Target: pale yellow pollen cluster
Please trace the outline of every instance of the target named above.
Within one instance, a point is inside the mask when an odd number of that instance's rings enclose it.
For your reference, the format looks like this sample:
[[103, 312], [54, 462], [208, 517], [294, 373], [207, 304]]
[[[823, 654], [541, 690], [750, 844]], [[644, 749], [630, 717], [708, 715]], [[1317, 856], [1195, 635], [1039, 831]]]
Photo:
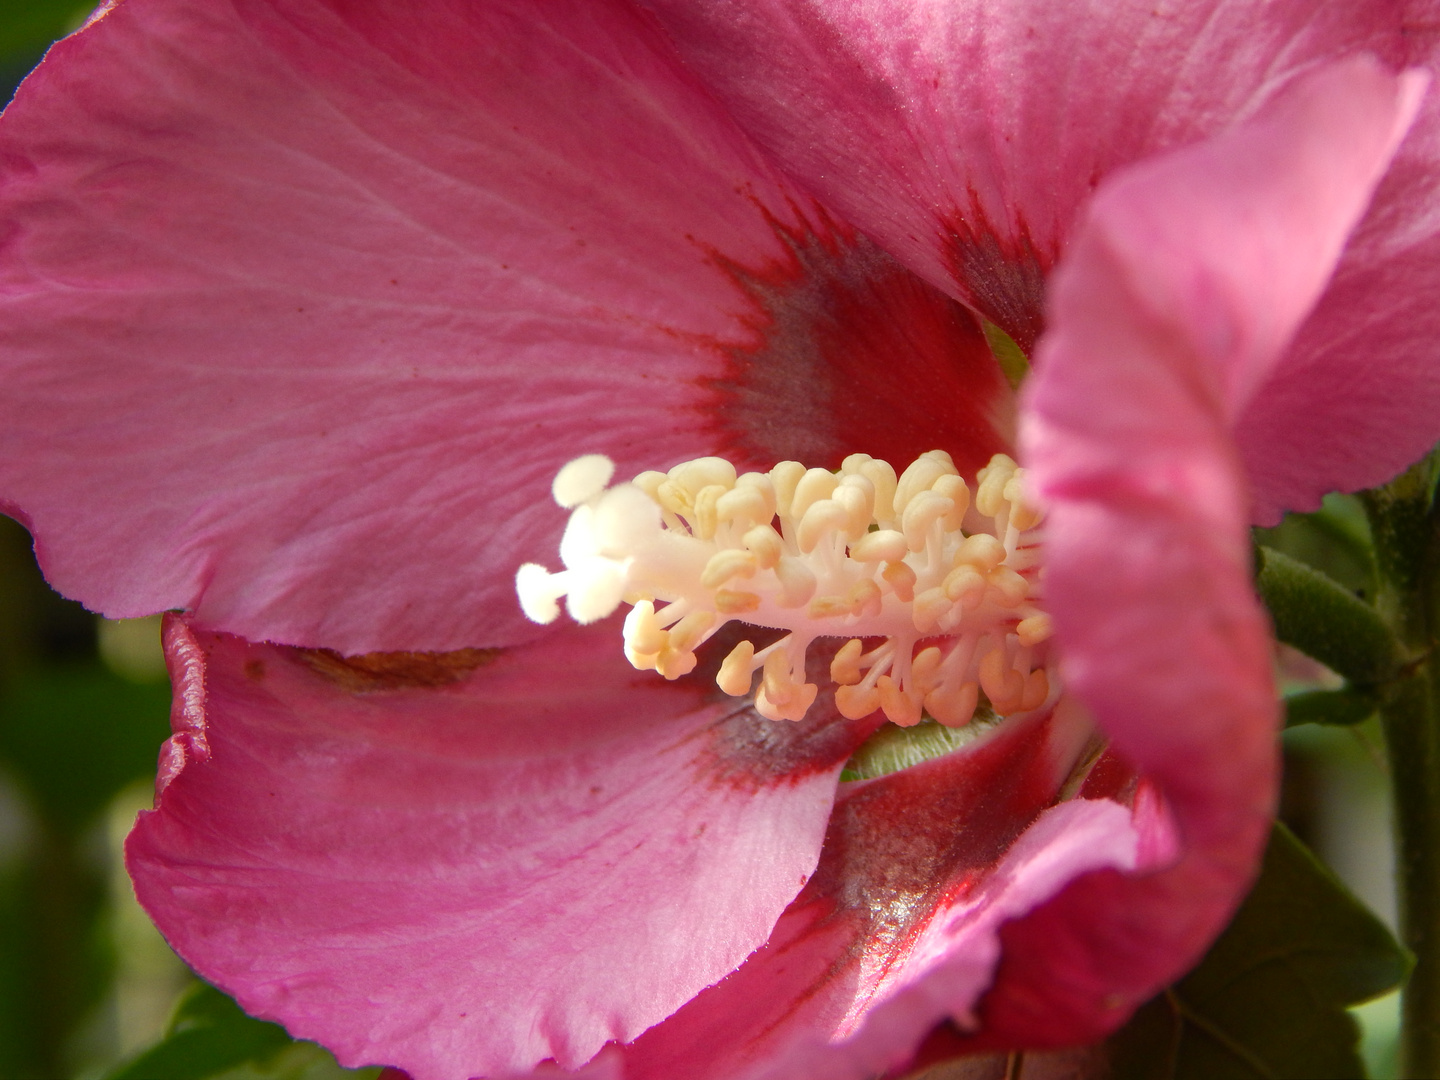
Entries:
[[614, 466], [600, 454], [567, 464], [555, 481], [556, 500], [574, 510], [560, 548], [566, 569], [556, 574], [529, 563], [516, 576], [525, 613], [540, 623], [555, 619], [562, 595], [576, 620], [588, 623], [611, 613], [622, 601], [633, 605], [624, 622], [624, 652], [634, 666], [675, 680], [696, 668], [696, 649], [730, 620], [790, 631], [762, 650], [743, 640], [726, 656], [715, 681], [726, 694], [745, 696], [754, 688], [756, 709], [771, 719], [801, 719], [820, 689], [806, 674], [807, 648], [816, 637], [847, 637], [829, 665], [838, 711], [855, 719], [879, 710], [895, 724], [914, 725], [926, 714], [949, 726], [969, 723], [983, 693], [999, 715], [1037, 709], [1052, 695], [1047, 666], [1051, 622], [1040, 597], [1040, 514], [1025, 498], [1023, 469], [1001, 454], [977, 474], [974, 492], [944, 451], [929, 451], [898, 475], [888, 462], [859, 454], [846, 458], [838, 473], [786, 461], [765, 472], [740, 473], [725, 459], [707, 456], [607, 488]]

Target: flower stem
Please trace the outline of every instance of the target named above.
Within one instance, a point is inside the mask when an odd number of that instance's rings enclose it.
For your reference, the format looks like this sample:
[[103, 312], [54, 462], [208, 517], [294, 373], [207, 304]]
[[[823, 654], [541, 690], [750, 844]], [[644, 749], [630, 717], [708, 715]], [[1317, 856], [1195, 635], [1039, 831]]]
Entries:
[[1397, 887], [1401, 937], [1417, 962], [1403, 993], [1400, 1076], [1440, 1079], [1440, 661], [1440, 523], [1435, 502], [1436, 475], [1440, 470], [1440, 448], [1388, 485], [1364, 496], [1374, 537], [1379, 580], [1376, 606], [1402, 644], [1400, 667], [1381, 689], [1381, 712], [1391, 770], [1397, 859]]
[[1381, 709], [1393, 782], [1399, 913], [1402, 940], [1416, 957], [1416, 965], [1404, 989], [1401, 1046], [1401, 1076], [1440, 1078], [1440, 713], [1433, 669], [1404, 678]]

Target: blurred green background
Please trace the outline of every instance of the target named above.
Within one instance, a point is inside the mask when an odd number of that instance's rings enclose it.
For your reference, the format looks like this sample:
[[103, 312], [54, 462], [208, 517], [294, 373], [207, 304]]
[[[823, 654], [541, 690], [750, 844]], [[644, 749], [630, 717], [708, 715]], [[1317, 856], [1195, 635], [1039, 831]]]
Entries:
[[[227, 999], [198, 983], [166, 946], [134, 901], [120, 861], [123, 839], [137, 811], [149, 805], [156, 754], [168, 731], [169, 698], [155, 620], [108, 624], [49, 590], [35, 566], [26, 530], [0, 516], [0, 1078], [207, 1077], [322, 1079], [375, 1074], [344, 1072], [318, 1047], [292, 1043], [276, 1027], [244, 1018]], [[1378, 734], [1368, 725], [1350, 729], [1297, 728], [1287, 733], [1284, 818], [1387, 923], [1394, 924], [1386, 778]], [[81, 24], [91, 6], [51, 0], [0, 0], [0, 93], [5, 101], [54, 39]], [[1358, 589], [1366, 588], [1366, 566], [1354, 543], [1363, 525], [1350, 502], [1332, 499], [1326, 512], [1270, 531], [1265, 539]], [[1394, 995], [1357, 1010], [1366, 1028], [1366, 1056], [1374, 1076], [1392, 1076], [1396, 1011]]]

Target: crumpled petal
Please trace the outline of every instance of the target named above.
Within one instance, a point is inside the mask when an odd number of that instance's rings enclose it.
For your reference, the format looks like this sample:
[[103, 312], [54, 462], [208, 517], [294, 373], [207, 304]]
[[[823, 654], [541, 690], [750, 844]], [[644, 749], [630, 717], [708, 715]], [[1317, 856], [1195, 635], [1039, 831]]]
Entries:
[[563, 522], [547, 495], [557, 468], [581, 452], [608, 451], [628, 474], [709, 452], [718, 438], [698, 420], [734, 350], [754, 344], [760, 313], [734, 270], [794, 262], [781, 227], [800, 229], [801, 211], [735, 127], [672, 58], [658, 32], [622, 0], [336, 6], [318, 1], [123, 0], [52, 50], [0, 121], [0, 353], [0, 504], [31, 526], [50, 583], [112, 617], [187, 608], [202, 625], [265, 640], [360, 651], [504, 645], [536, 635], [513, 600], [513, 571], [528, 555], [554, 549]]
[[614, 649], [615, 625], [569, 630], [540, 645], [468, 656], [469, 670], [438, 671], [423, 657], [382, 667], [191, 630], [173, 618], [166, 633], [179, 694], [155, 811], [143, 813], [127, 845], [127, 862], [141, 902], [182, 957], [251, 1012], [330, 1047], [344, 1064], [398, 1064], [416, 1080], [455, 1080], [527, 1070], [546, 1057], [575, 1068], [611, 1040], [630, 1040], [730, 971], [760, 944], [815, 867], [841, 764], [873, 725], [845, 722], [821, 701], [804, 724], [775, 725], [690, 678], [670, 685], [631, 670]]
[[1250, 581], [1247, 482], [1231, 433], [1236, 414], [1280, 355], [1314, 299], [1413, 110], [1423, 79], [1391, 76], [1370, 60], [1354, 60], [1320, 69], [1283, 90], [1250, 120], [1217, 139], [1120, 173], [1101, 193], [1053, 285], [1051, 322], [1029, 387], [1021, 441], [1037, 492], [1048, 508], [1046, 589], [1067, 690], [1086, 704], [1118, 750], [1161, 788], [1174, 817], [1183, 854], [1174, 867], [1146, 878], [1091, 874], [1003, 933], [1005, 959], [983, 1009], [985, 1045], [1053, 1046], [1093, 1040], [1194, 961], [1224, 924], [1251, 881], [1265, 838], [1277, 785], [1276, 714], [1267, 626]]
[[732, 1080], [756, 1078], [835, 1080], [873, 1076], [908, 1059], [917, 1041], [939, 1020], [969, 1011], [988, 984], [998, 953], [998, 924], [1046, 899], [1077, 873], [1100, 866], [1134, 867], [1138, 848], [1128, 809], [1114, 802], [1082, 800], [1047, 810], [1092, 728], [1071, 709], [1058, 714], [1016, 719], [977, 745], [892, 775], [842, 787], [815, 876], [782, 917], [768, 943], [737, 971], [623, 1050], [626, 1080]]
[[1364, 50], [1396, 66], [1419, 62], [1417, 26], [1435, 19], [1435, 4], [1316, 4], [1311, 0], [1205, 0], [1161, 7], [1143, 0], [1059, 4], [1044, 0], [712, 0], [644, 0], [738, 122], [792, 175], [908, 266], [998, 323], [1028, 350], [1043, 328], [1044, 276], [1060, 258], [1095, 187], [1119, 166], [1220, 133], [1289, 77], [1319, 62]]

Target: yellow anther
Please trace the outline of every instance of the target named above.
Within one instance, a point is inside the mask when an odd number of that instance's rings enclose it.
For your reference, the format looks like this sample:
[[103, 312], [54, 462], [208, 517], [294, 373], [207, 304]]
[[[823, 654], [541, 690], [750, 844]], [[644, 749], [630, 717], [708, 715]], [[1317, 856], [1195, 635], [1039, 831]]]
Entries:
[[987, 594], [1002, 607], [1013, 608], [1024, 602], [1028, 595], [1029, 587], [1028, 583], [1023, 577], [1007, 566], [999, 566], [986, 577], [990, 590]]
[[782, 538], [770, 524], [761, 524], [747, 531], [741, 541], [745, 548], [755, 556], [757, 566], [761, 569], [772, 569], [776, 567], [784, 552], [784, 543]]
[[1025, 493], [1025, 469], [1017, 467], [1006, 482], [1003, 492], [1003, 498], [1010, 503], [1015, 504], [1023, 502]]
[[1026, 678], [1020, 707], [1022, 711], [1028, 711], [1040, 707], [1048, 697], [1049, 691], [1048, 677], [1044, 669], [1035, 669]]
[[661, 502], [658, 493], [659, 488], [668, 478], [667, 473], [651, 470], [638, 474], [631, 482], [656, 501]]
[[874, 490], [873, 506], [875, 519], [883, 525], [894, 520], [895, 516], [893, 512], [898, 481], [893, 467], [887, 461], [872, 459], [858, 466], [857, 473], [870, 481]]
[[904, 562], [887, 562], [881, 573], [882, 578], [889, 584], [894, 594], [903, 602], [911, 602], [914, 598], [914, 590], [917, 580], [916, 572]]
[[912, 623], [917, 632], [923, 634], [931, 632], [937, 625], [941, 617], [951, 609], [951, 602], [946, 596], [942, 588], [936, 587], [923, 591], [915, 596], [912, 606]]
[[557, 474], [552, 485], [552, 494], [557, 504], [566, 509], [572, 509], [605, 491], [614, 473], [614, 462], [604, 454], [585, 454], [568, 462]]
[[692, 651], [698, 645], [715, 622], [715, 614], [707, 610], [697, 610], [686, 615], [669, 630], [669, 648], [676, 651]]
[[869, 480], [861, 476], [848, 476], [843, 479], [832, 495], [832, 499], [845, 508], [848, 518], [845, 529], [848, 540], [856, 540], [865, 535], [872, 520], [874, 507], [874, 486]]
[[659, 484], [655, 495], [662, 508], [676, 514], [682, 515], [688, 518], [693, 510], [693, 496], [686, 488], [673, 480], [668, 478]]
[[761, 603], [761, 597], [753, 592], [738, 590], [720, 589], [714, 595], [714, 605], [717, 611], [725, 615], [739, 615], [758, 609]]
[[755, 651], [753, 643], [748, 640], [742, 640], [732, 650], [722, 664], [716, 678], [717, 686], [728, 695], [739, 697], [748, 694], [752, 683], [753, 662]]
[[668, 632], [661, 627], [655, 612], [653, 602], [646, 600], [642, 600], [634, 606], [624, 620], [624, 639], [627, 647], [640, 655], [656, 655], [667, 645]]
[[930, 488], [934, 493], [950, 499], [954, 505], [952, 510], [943, 520], [943, 527], [948, 530], [960, 530], [971, 500], [971, 492], [962, 477], [947, 474], [939, 477]]
[[976, 567], [967, 563], [962, 563], [949, 572], [943, 581], [942, 588], [947, 599], [967, 609], [972, 608], [983, 598], [986, 586], [986, 579]]
[[[771, 719], [801, 719], [819, 690], [805, 680], [806, 648], [817, 636], [855, 634], [830, 660], [838, 710], [856, 718], [882, 710], [893, 723], [915, 724], [924, 711], [947, 725], [970, 723], [978, 696], [987, 695], [1001, 714], [1039, 707], [1050, 695], [1052, 620], [1042, 609], [1040, 537], [1019, 535], [1041, 516], [1024, 501], [1025, 472], [1010, 458], [997, 454], [969, 486], [944, 451], [930, 451], [909, 464], [900, 478], [888, 463], [860, 453], [846, 457], [838, 474], [783, 461], [768, 472], [737, 473], [729, 462], [713, 457], [683, 462], [667, 472], [644, 471], [631, 483], [607, 487], [611, 463], [602, 454], [578, 458], [558, 475], [552, 493], [572, 511], [560, 545], [563, 573], [526, 563], [516, 574], [516, 591], [526, 615], [540, 623], [554, 620], [561, 598], [577, 622], [594, 622], [627, 602], [623, 649], [633, 665], [675, 680], [697, 669], [696, 651], [722, 625], [736, 619], [790, 632], [758, 662], [753, 642], [739, 641], [722, 663], [715, 683], [729, 695], [751, 694], [756, 667], [763, 669], [754, 707]], [[990, 510], [995, 525], [967, 538], [962, 530]], [[883, 642], [868, 658], [864, 642]]]
[[793, 461], [783, 461], [774, 466], [769, 473], [776, 499], [776, 512], [782, 516], [789, 515], [793, 498], [797, 485], [806, 472], [805, 468], [801, 463]]
[[889, 720], [899, 726], [904, 727], [914, 726], [921, 720], [921, 707], [919, 702], [903, 692], [889, 675], [879, 677], [876, 684], [880, 700], [880, 706]]
[[736, 470], [728, 460], [718, 457], [703, 457], [681, 463], [670, 469], [668, 475], [670, 480], [684, 488], [691, 494], [692, 498], [707, 486], [717, 485], [727, 490], [734, 486], [736, 479]]
[[869, 715], [880, 707], [880, 694], [875, 688], [850, 685], [843, 685], [838, 687], [835, 693], [835, 702], [837, 710], [848, 719], [857, 720]]
[[902, 518], [910, 502], [921, 492], [928, 491], [939, 477], [946, 475], [959, 475], [948, 455], [931, 451], [922, 455], [909, 465], [899, 479], [893, 501], [896, 518]]
[[715, 588], [737, 576], [754, 577], [760, 562], [756, 555], [749, 551], [737, 549], [721, 549], [710, 557], [700, 577], [700, 584], [706, 588]]
[[954, 509], [952, 500], [928, 491], [921, 491], [910, 500], [902, 515], [902, 530], [910, 550], [916, 552], [923, 550], [932, 525], [942, 519]]
[[[814, 550], [821, 540], [845, 529], [848, 524], [850, 515], [845, 507], [835, 500], [824, 498], [809, 504], [800, 521], [796, 534], [797, 545], [802, 553], [808, 553]], [[798, 506], [803, 502], [798, 492], [794, 505]]]
[[760, 689], [756, 699], [757, 709], [764, 715], [772, 719], [801, 720], [815, 698], [819, 688], [814, 684], [796, 680], [791, 672], [789, 657], [780, 649], [765, 658]]
[[996, 647], [982, 659], [978, 669], [979, 683], [998, 715], [1006, 715], [1020, 709], [1026, 686], [1026, 677], [1012, 667], [1004, 650]]
[[968, 564], [976, 567], [986, 574], [1002, 563], [1006, 557], [1004, 545], [998, 538], [986, 533], [977, 533], [965, 538], [957, 550], [955, 557], [955, 565]]
[[978, 703], [979, 686], [976, 682], [970, 681], [953, 690], [941, 688], [933, 690], [925, 696], [925, 708], [933, 718], [946, 726], [959, 727], [969, 723], [973, 716]]
[[834, 595], [823, 595], [812, 598], [808, 607], [808, 614], [811, 618], [820, 619], [837, 618], [847, 616], [852, 613], [852, 605], [848, 598]]
[[805, 472], [796, 485], [790, 507], [790, 518], [801, 520], [810, 506], [821, 500], [829, 499], [838, 485], [839, 478], [826, 469], [814, 468]]
[[1031, 529], [1040, 523], [1044, 516], [1042, 511], [1026, 503], [1016, 503], [1012, 507], [1009, 523], [1021, 531]]
[[749, 525], [760, 523], [768, 523], [774, 514], [774, 489], [768, 486], [768, 477], [762, 477], [767, 483], [766, 487], [748, 483], [737, 483], [736, 487], [722, 494], [716, 504], [716, 512], [720, 522], [742, 521]]
[[1006, 502], [1005, 489], [1017, 467], [1015, 462], [1006, 455], [998, 454], [993, 456], [989, 464], [977, 474], [978, 485], [974, 504], [980, 513], [988, 517], [994, 517], [1001, 512]]
[[917, 693], [923, 695], [937, 684], [937, 675], [943, 659], [941, 651], [938, 647], [931, 646], [922, 650], [912, 658], [911, 673], [911, 683]]
[[692, 651], [681, 651], [668, 648], [657, 659], [656, 670], [665, 678], [672, 681], [690, 673], [697, 666], [697, 657]]
[[816, 576], [812, 570], [798, 559], [788, 556], [782, 556], [773, 570], [781, 586], [781, 591], [775, 602], [782, 609], [798, 608], [806, 604], [814, 594], [817, 586]]
[[755, 703], [757, 711], [768, 719], [797, 721], [802, 719], [817, 696], [818, 688], [814, 683], [798, 684], [798, 691], [784, 704], [773, 702], [763, 684], [756, 696]]
[[784, 705], [792, 699], [800, 685], [793, 679], [789, 658], [782, 649], [776, 649], [765, 658], [762, 670], [762, 689], [771, 702], [777, 705]]
[[642, 654], [634, 651], [627, 645], [624, 650], [627, 659], [637, 671], [656, 670], [659, 657], [659, 653]]
[[831, 680], [842, 687], [859, 683], [862, 676], [860, 661], [863, 650], [863, 645], [860, 639], [851, 639], [837, 651], [831, 661], [830, 674]]
[[880, 588], [873, 580], [867, 578], [859, 581], [851, 589], [847, 597], [851, 613], [857, 616], [875, 616], [880, 614], [882, 608], [883, 600]]
[[701, 489], [695, 496], [693, 516], [694, 535], [706, 540], [714, 538], [719, 523], [718, 506], [719, 499], [728, 493], [728, 489], [718, 484], [711, 484]]
[[1022, 646], [1032, 646], [1047, 640], [1053, 633], [1053, 619], [1048, 613], [1041, 613], [1020, 620], [1016, 628], [1019, 642]]
[[903, 534], [894, 530], [882, 529], [867, 533], [849, 545], [849, 556], [859, 562], [900, 562], [909, 550]]

